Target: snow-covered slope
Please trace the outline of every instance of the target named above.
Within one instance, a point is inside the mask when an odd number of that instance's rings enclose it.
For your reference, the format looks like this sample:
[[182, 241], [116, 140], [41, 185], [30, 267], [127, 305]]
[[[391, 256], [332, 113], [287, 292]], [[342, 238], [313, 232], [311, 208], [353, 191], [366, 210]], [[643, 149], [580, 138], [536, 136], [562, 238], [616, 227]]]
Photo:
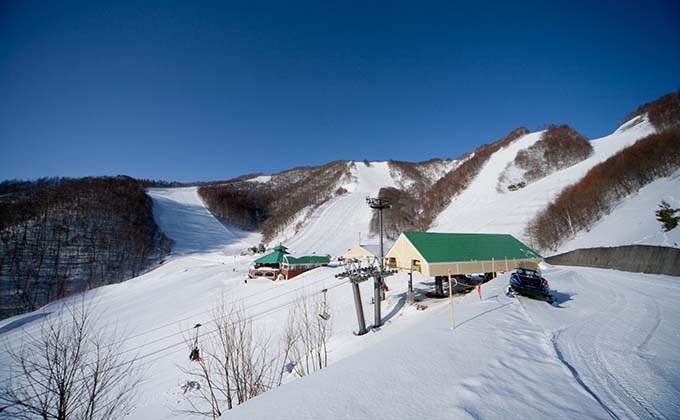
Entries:
[[366, 242], [369, 237], [369, 226], [373, 211], [366, 203], [366, 196], [377, 196], [381, 187], [395, 187], [395, 183], [390, 174], [390, 170], [387, 162], [372, 162], [369, 166], [357, 161], [352, 169], [352, 181], [343, 186], [348, 192], [330, 200], [317, 209], [308, 220], [304, 222], [303, 228], [296, 234], [284, 235], [277, 240], [285, 243], [294, 254], [310, 253], [339, 255], [362, 242]]
[[[183, 394], [180, 385], [192, 378], [181, 370], [190, 367], [184, 333], [200, 321], [206, 338], [214, 333], [210, 313], [221, 299], [242, 305], [256, 330], [277, 342], [289, 310], [300, 296], [317, 296], [327, 288], [333, 323], [328, 368], [265, 393], [228, 413], [230, 417], [254, 419], [383, 418], [675, 418], [680, 411], [680, 336], [675, 332], [680, 288], [675, 278], [582, 268], [545, 268], [562, 308], [554, 308], [542, 302], [504, 296], [508, 273], [482, 287], [483, 300], [474, 294], [455, 298], [455, 331], [450, 330], [449, 302], [426, 299], [424, 293], [432, 288], [432, 280], [415, 274], [413, 279], [426, 310], [404, 304], [408, 277], [402, 273], [388, 279], [390, 290], [383, 307], [385, 326], [359, 338], [352, 333], [357, 327], [350, 285], [333, 277], [341, 268], [319, 268], [288, 281], [243, 281], [254, 257], [240, 256], [241, 251], [260, 242], [260, 235], [223, 225], [210, 214], [194, 188], [159, 188], [150, 190], [157, 224], [175, 243], [173, 255], [159, 268], [129, 281], [86, 292], [83, 297], [96, 308], [99, 328], [106, 333], [121, 329], [126, 336], [122, 351], [138, 354], [147, 379], [138, 389], [139, 403], [130, 420], [187, 418], [176, 411], [187, 408], [192, 394]], [[535, 143], [542, 133], [530, 133], [492, 155], [468, 188], [459, 195], [436, 220], [433, 231], [512, 233], [521, 238], [527, 221], [566, 186], [579, 180], [591, 167], [655, 130], [641, 118], [621, 127], [612, 135], [593, 141], [594, 153], [589, 159], [554, 173], [515, 192], [497, 192], [498, 176], [519, 151]], [[377, 195], [380, 188], [397, 186], [386, 161], [355, 164], [344, 195], [333, 198], [311, 213], [296, 234], [292, 229], [280, 238], [296, 255], [314, 252], [337, 255], [361, 242], [368, 242], [372, 213], [364, 198]], [[663, 234], [653, 215], [661, 198], [679, 207], [680, 172], [656, 181], [623, 202], [589, 231], [564, 245], [562, 251], [582, 247], [639, 243], [678, 246], [680, 231]], [[0, 343], [18, 345], [27, 334], [38, 332], [40, 319], [61, 309], [59, 302], [35, 312], [0, 321]], [[0, 382], [5, 383], [10, 376], [8, 353], [0, 351]], [[370, 325], [371, 283], [361, 284], [365, 314]]]
[[660, 222], [656, 220], [655, 212], [659, 209], [659, 205], [663, 199], [674, 208], [680, 208], [680, 171], [676, 171], [672, 176], [659, 179], [642, 188], [638, 193], [629, 197], [618, 205], [612, 212], [597, 223], [588, 232], [582, 232], [575, 238], [563, 244], [556, 253], [561, 253], [580, 248], [601, 247], [633, 244], [648, 245], [656, 245], [680, 248], [680, 227], [666, 233], [662, 230]]
[[[127, 337], [122, 351], [138, 353], [147, 381], [138, 388], [139, 404], [128, 418], [133, 420], [191, 418], [177, 413], [194, 394], [182, 394], [181, 385], [192, 378], [181, 370], [190, 366], [184, 332], [200, 321], [204, 334], [214, 334], [209, 313], [221, 299], [242, 304], [257, 330], [277, 343], [288, 311], [299, 296], [317, 296], [326, 288], [334, 327], [329, 344], [330, 368], [276, 388], [223, 415], [250, 419], [389, 418], [674, 418], [680, 410], [680, 356], [676, 350], [680, 342], [675, 326], [680, 313], [677, 303], [680, 293], [676, 278], [580, 268], [547, 268], [546, 272], [562, 308], [554, 308], [542, 302], [504, 296], [508, 273], [481, 287], [483, 299], [474, 294], [455, 298], [455, 331], [450, 330], [449, 302], [424, 298], [424, 292], [432, 289], [432, 280], [415, 275], [413, 280], [425, 310], [404, 304], [408, 278], [404, 272], [388, 279], [390, 290], [382, 310], [386, 326], [361, 337], [352, 335], [357, 325], [350, 285], [333, 277], [343, 269], [319, 268], [287, 281], [243, 281], [253, 258], [234, 255], [257, 239], [224, 227], [211, 216], [193, 189], [156, 189], [151, 191], [158, 224], [176, 243], [176, 253], [159, 268], [130, 281], [89, 291], [84, 298], [96, 307], [99, 328], [105, 333], [122, 329]], [[350, 192], [329, 202], [317, 211], [319, 216], [289, 243], [294, 251], [355, 245], [358, 232], [367, 233], [370, 210], [362, 200], [392, 182], [387, 166], [376, 162], [369, 167], [358, 163], [354, 173], [356, 180], [345, 186]], [[20, 343], [25, 334], [38, 331], [38, 319], [60, 309], [57, 303], [37, 311], [0, 322], [0, 346]], [[361, 284], [364, 309], [369, 325], [371, 318], [371, 282]], [[479, 192], [482, 205], [489, 196], [484, 185], [495, 192], [495, 178], [487, 185], [479, 178], [472, 184]], [[0, 383], [9, 377], [7, 352], [0, 352]], [[495, 163], [492, 158], [483, 171], [504, 167], [503, 160], [513, 154], [509, 151]], [[605, 141], [596, 145], [596, 150], [617, 149]], [[519, 141], [528, 145], [538, 136], [532, 133]], [[367, 212], [353, 219], [354, 212]], [[484, 209], [477, 217], [487, 217]]]
[[154, 218], [156, 222], [167, 236], [174, 241], [173, 252], [182, 255], [190, 253], [222, 252], [228, 254], [237, 254], [251, 246], [259, 245], [261, 234], [249, 232], [223, 224], [213, 217], [200, 198], [196, 186], [187, 188], [153, 188], [148, 190], [148, 194], [152, 197]]
[[[545, 271], [562, 302], [561, 308], [554, 308], [543, 302], [504, 296], [508, 273], [483, 286], [482, 301], [475, 293], [455, 299], [456, 330], [451, 331], [449, 306], [447, 301], [430, 301], [427, 311], [405, 306], [380, 332], [352, 339], [366, 349], [338, 362], [326, 370], [271, 391], [234, 410], [229, 416], [239, 419], [303, 419], [450, 418], [455, 419], [590, 418], [675, 418], [680, 411], [680, 357], [675, 350], [680, 340], [674, 331], [680, 310], [674, 302], [680, 295], [680, 287], [675, 278], [580, 268], [554, 268]], [[402, 292], [405, 281], [403, 277], [391, 283]], [[334, 353], [340, 350], [334, 343]]]
[[[636, 124], [626, 123], [613, 134], [591, 141], [594, 151], [591, 157], [570, 167], [553, 173], [514, 192], [499, 192], [496, 188], [499, 176], [505, 169], [508, 163], [513, 161], [518, 151], [530, 146], [540, 139], [541, 132], [527, 134], [507, 147], [496, 152], [488, 161], [468, 188], [458, 196], [453, 201], [436, 219], [431, 230], [443, 232], [470, 232], [509, 233], [530, 243], [531, 238], [525, 238], [524, 233], [526, 225], [536, 213], [545, 207], [565, 187], [576, 182], [584, 176], [590, 168], [638, 140], [654, 132], [653, 126], [645, 120], [640, 120], [636, 117]], [[620, 241], [626, 242], [623, 236]]]

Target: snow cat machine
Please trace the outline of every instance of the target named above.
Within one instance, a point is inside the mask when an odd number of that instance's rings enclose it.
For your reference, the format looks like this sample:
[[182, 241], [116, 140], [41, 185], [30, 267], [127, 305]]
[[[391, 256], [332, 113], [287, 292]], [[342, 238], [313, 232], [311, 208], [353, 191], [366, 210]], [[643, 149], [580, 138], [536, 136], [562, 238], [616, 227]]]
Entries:
[[532, 298], [537, 298], [546, 300], [550, 304], [554, 304], [554, 299], [551, 293], [548, 281], [542, 277], [539, 270], [530, 268], [518, 268], [511, 274], [507, 291], [507, 295], [520, 295]]

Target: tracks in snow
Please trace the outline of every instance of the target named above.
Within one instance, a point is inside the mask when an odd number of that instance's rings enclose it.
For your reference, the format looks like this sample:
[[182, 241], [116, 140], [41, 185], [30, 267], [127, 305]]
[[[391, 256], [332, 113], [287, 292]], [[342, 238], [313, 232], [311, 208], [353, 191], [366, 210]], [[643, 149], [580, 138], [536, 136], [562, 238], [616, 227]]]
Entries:
[[[579, 305], [567, 305], [562, 309], [548, 310], [532, 301], [520, 302], [529, 320], [545, 330], [557, 358], [569, 371], [578, 384], [596, 401], [611, 418], [665, 419], [678, 408], [677, 393], [673, 395], [675, 372], [668, 373], [660, 369], [655, 359], [660, 352], [655, 346], [657, 334], [666, 327], [663, 309], [674, 301], [668, 294], [674, 286], [655, 288], [656, 284], [631, 278], [636, 274], [594, 269], [569, 268], [577, 273], [572, 284], [579, 287], [578, 299], [584, 301]], [[661, 336], [667, 335], [665, 331], [661, 331]], [[660, 302], [662, 298], [671, 299]]]

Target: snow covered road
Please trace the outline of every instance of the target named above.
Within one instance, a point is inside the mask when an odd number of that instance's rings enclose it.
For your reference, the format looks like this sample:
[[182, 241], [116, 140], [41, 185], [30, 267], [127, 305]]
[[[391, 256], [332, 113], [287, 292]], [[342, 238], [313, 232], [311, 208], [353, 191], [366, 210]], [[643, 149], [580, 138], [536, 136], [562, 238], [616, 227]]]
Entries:
[[676, 277], [645, 275], [607, 270], [569, 267], [550, 271], [547, 275], [558, 276], [560, 286], [569, 290], [577, 310], [554, 311], [532, 301], [523, 302], [529, 315], [551, 335], [556, 350], [577, 376], [611, 414], [612, 418], [676, 418], [680, 413], [680, 358], [677, 353], [680, 336], [677, 324], [680, 314], [677, 303], [680, 298], [680, 283]]

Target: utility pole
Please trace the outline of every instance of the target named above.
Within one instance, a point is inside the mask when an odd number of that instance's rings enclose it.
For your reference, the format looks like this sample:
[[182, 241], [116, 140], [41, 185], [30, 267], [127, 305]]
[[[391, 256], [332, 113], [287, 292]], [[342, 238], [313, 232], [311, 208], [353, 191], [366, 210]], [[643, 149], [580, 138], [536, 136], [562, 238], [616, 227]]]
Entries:
[[382, 210], [391, 208], [390, 200], [386, 198], [374, 197], [376, 198], [368, 197], [366, 199], [367, 204], [373, 209], [378, 210], [379, 218], [380, 242], [380, 260], [379, 264], [380, 270], [378, 274], [374, 278], [374, 327], [379, 327], [381, 324], [381, 312], [380, 303], [384, 295], [383, 293], [384, 261], [383, 236], [383, 217]]

